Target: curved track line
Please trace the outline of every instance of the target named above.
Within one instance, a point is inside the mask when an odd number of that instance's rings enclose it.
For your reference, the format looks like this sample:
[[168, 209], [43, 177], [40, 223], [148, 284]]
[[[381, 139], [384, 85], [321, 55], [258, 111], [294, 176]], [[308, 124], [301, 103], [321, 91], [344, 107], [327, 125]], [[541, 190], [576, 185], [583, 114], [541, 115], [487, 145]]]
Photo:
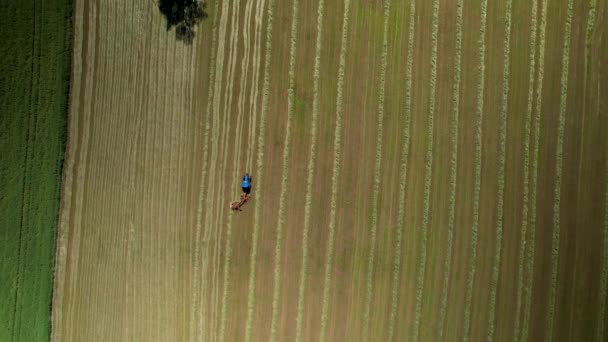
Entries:
[[520, 336], [520, 330], [521, 319], [520, 314], [521, 310], [524, 276], [524, 264], [525, 253], [527, 242], [526, 238], [528, 225], [529, 185], [529, 166], [531, 127], [532, 112], [534, 93], [534, 77], [536, 49], [537, 23], [537, 0], [531, 0], [531, 19], [530, 44], [530, 64], [526, 114], [525, 118], [524, 141], [524, 158], [523, 167], [524, 175], [523, 180], [522, 219], [522, 223], [520, 235], [520, 244], [518, 258], [518, 282], [516, 300], [516, 308], [517, 318], [515, 319], [514, 334], [514, 341], [518, 341]]
[[412, 75], [415, 23], [415, 1], [410, 1], [410, 6], [408, 34], [408, 52], [406, 62], [406, 69], [405, 118], [405, 124], [402, 135], [403, 142], [401, 160], [401, 170], [404, 170], [404, 174], [400, 181], [400, 193], [398, 215], [398, 220], [397, 235], [395, 247], [395, 254], [393, 262], [393, 267], [391, 291], [391, 308], [388, 326], [388, 334], [387, 341], [392, 342], [394, 335], [394, 327], [397, 313], [397, 309], [399, 298], [399, 281], [401, 265], [401, 260], [403, 233], [403, 228], [405, 224], [405, 202], [406, 198], [408, 162], [409, 158], [411, 111], [411, 97]]
[[390, 0], [386, 0], [382, 2], [384, 7], [383, 16], [384, 21], [383, 34], [383, 42], [381, 60], [381, 66], [379, 86], [379, 98], [377, 118], [377, 127], [376, 152], [374, 170], [374, 178], [372, 200], [372, 212], [370, 236], [370, 250], [367, 263], [366, 292], [364, 313], [363, 320], [363, 331], [361, 337], [362, 341], [367, 341], [369, 336], [370, 310], [373, 291], [374, 258], [377, 236], [378, 214], [378, 200], [380, 187], [381, 177], [382, 145], [383, 133], [383, 123], [385, 107], [385, 84], [387, 63], [388, 45], [388, 29], [390, 9]]
[[471, 301], [472, 297], [477, 249], [477, 238], [479, 215], [479, 201], [481, 185], [482, 143], [483, 101], [485, 62], [485, 34], [487, 19], [487, 0], [482, 0], [481, 15], [480, 35], [478, 43], [480, 63], [478, 68], [479, 76], [479, 81], [477, 89], [476, 123], [475, 146], [475, 179], [473, 203], [473, 221], [471, 229], [471, 254], [469, 260], [469, 269], [467, 275], [467, 285], [465, 297], [464, 328], [463, 341], [468, 341], [469, 337], [471, 308]]
[[528, 276], [525, 292], [524, 316], [522, 330], [522, 341], [525, 342], [528, 340], [530, 314], [532, 298], [532, 291], [534, 271], [536, 215], [536, 205], [538, 174], [538, 164], [540, 144], [540, 132], [542, 101], [542, 92], [544, 72], [545, 40], [547, 5], [548, 0], [543, 0], [541, 11], [541, 20], [539, 36], [539, 53], [536, 98], [534, 137], [534, 154], [532, 160], [532, 180], [530, 198], [531, 207], [530, 208], [530, 243], [527, 255], [527, 263], [526, 267]]
[[317, 33], [315, 51], [313, 82], [313, 97], [311, 131], [311, 136], [310, 155], [309, 159], [304, 214], [304, 225], [302, 239], [302, 256], [300, 272], [300, 279], [298, 291], [298, 297], [295, 342], [301, 342], [303, 318], [305, 290], [307, 278], [308, 252], [310, 221], [312, 202], [312, 186], [314, 178], [314, 172], [316, 160], [317, 138], [317, 129], [319, 98], [319, 89], [320, 69], [322, 42], [324, 7], [324, 0], [319, 0], [317, 15]]
[[414, 327], [412, 341], [418, 341], [422, 311], [422, 305], [427, 256], [426, 249], [428, 234], [429, 216], [430, 198], [433, 156], [434, 134], [434, 118], [435, 104], [436, 86], [438, 38], [439, 6], [439, 0], [434, 0], [433, 5], [432, 30], [431, 37], [432, 44], [431, 61], [430, 89], [427, 134], [427, 144], [425, 160], [424, 192], [422, 225], [421, 229], [422, 233], [420, 244], [420, 259], [417, 273], [416, 288], [416, 298]]
[[[265, 59], [265, 63], [262, 104], [260, 123], [260, 130], [258, 138], [257, 168], [256, 175], [258, 180], [257, 193], [257, 199], [262, 198], [263, 182], [263, 176], [262, 174], [264, 163], [265, 131], [268, 100], [270, 93], [269, 88], [270, 84], [270, 72], [269, 72], [272, 53], [272, 40], [273, 22], [274, 0], [270, 0], [268, 7], [268, 16]], [[254, 297], [255, 291], [256, 262], [257, 252], [258, 238], [261, 216], [261, 201], [256, 199], [255, 203], [254, 224], [252, 236], [252, 243], [250, 259], [250, 267], [248, 291], [247, 306], [247, 315], [245, 329], [245, 342], [249, 342], [251, 338], [253, 311], [255, 303]]]
[[335, 233], [338, 187], [338, 183], [340, 172], [341, 150], [342, 121], [343, 107], [343, 91], [346, 62], [346, 56], [348, 40], [349, 15], [350, 9], [350, 0], [344, 0], [344, 11], [341, 41], [341, 48], [339, 60], [339, 64], [337, 88], [336, 119], [334, 149], [330, 211], [329, 233], [324, 278], [321, 319], [321, 326], [319, 342], [324, 342], [327, 324], [328, 308], [328, 303], [331, 278], [331, 267], [333, 259], [333, 251], [335, 239]]
[[499, 137], [499, 154], [498, 177], [497, 210], [496, 240], [491, 282], [488, 324], [487, 340], [492, 342], [494, 338], [495, 322], [496, 297], [499, 275], [503, 233], [504, 198], [505, 176], [506, 151], [507, 129], [509, 82], [509, 64], [510, 46], [511, 22], [512, 0], [506, 0], [505, 25], [505, 35], [503, 43], [503, 69], [502, 90], [500, 120]]
[[289, 76], [288, 103], [288, 111], [283, 154], [283, 165], [277, 224], [276, 232], [275, 253], [274, 281], [272, 303], [271, 328], [269, 342], [275, 342], [277, 333], [277, 322], [279, 310], [279, 302], [281, 282], [281, 246], [283, 238], [283, 229], [285, 217], [285, 206], [287, 190], [287, 184], [289, 173], [289, 169], [291, 137], [294, 107], [295, 89], [295, 68], [297, 51], [298, 25], [298, 0], [294, 0], [292, 17], [290, 53]]
[[462, 26], [463, 20], [463, 0], [457, 0], [456, 36], [454, 64], [454, 76], [452, 101], [453, 113], [451, 129], [451, 142], [452, 148], [450, 161], [449, 200], [449, 209], [446, 254], [444, 264], [444, 268], [442, 286], [442, 291], [440, 301], [440, 314], [437, 331], [439, 341], [443, 340], [444, 329], [447, 312], [447, 307], [449, 287], [450, 269], [452, 261], [454, 227], [455, 213], [455, 199], [456, 195], [458, 148], [459, 122], [460, 89], [461, 77]]
[[551, 285], [549, 295], [549, 307], [547, 327], [548, 340], [552, 341], [553, 337], [555, 310], [555, 304], [557, 293], [557, 282], [559, 259], [560, 219], [561, 185], [563, 161], [563, 145], [565, 126], [565, 120], [567, 101], [568, 75], [569, 65], [569, 57], [572, 19], [573, 15], [573, 0], [569, 0], [567, 9], [562, 60], [561, 90], [559, 119], [558, 124], [557, 140], [556, 159], [556, 171], [554, 191], [553, 216], [553, 222], [554, 226], [552, 240], [551, 275]]

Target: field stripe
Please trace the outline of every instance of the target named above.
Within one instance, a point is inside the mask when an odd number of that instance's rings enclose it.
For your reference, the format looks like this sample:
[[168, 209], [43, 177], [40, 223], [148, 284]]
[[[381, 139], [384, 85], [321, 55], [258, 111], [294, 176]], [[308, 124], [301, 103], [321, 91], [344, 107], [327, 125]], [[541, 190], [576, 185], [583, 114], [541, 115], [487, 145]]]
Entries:
[[479, 201], [481, 185], [482, 144], [482, 131], [483, 109], [484, 74], [485, 70], [485, 34], [487, 19], [487, 0], [483, 0], [481, 4], [481, 15], [480, 34], [478, 43], [480, 63], [478, 68], [479, 80], [476, 97], [477, 97], [476, 111], [475, 136], [475, 179], [473, 199], [473, 221], [471, 229], [470, 254], [467, 276], [466, 285], [463, 341], [469, 341], [469, 339], [472, 293], [475, 274], [475, 267], [477, 250], [477, 246], [479, 215]]
[[414, 325], [412, 341], [418, 341], [422, 311], [422, 304], [423, 296], [427, 254], [426, 247], [428, 235], [430, 197], [433, 157], [434, 133], [434, 122], [435, 100], [436, 88], [438, 31], [439, 17], [439, 0], [434, 0], [433, 5], [432, 30], [431, 37], [432, 44], [431, 59], [430, 87], [428, 120], [427, 131], [427, 143], [425, 161], [424, 192], [423, 195], [423, 215], [422, 219], [419, 263], [418, 267], [416, 284], [416, 299]]
[[309, 237], [311, 209], [312, 205], [312, 188], [316, 158], [317, 134], [317, 128], [319, 101], [319, 88], [321, 52], [322, 46], [323, 21], [324, 13], [324, 0], [319, 0], [317, 15], [317, 35], [316, 39], [313, 78], [313, 95], [312, 114], [310, 155], [308, 165], [308, 170], [304, 214], [304, 224], [302, 236], [302, 254], [298, 295], [295, 341], [301, 342], [305, 291], [307, 276], [308, 241]]
[[503, 46], [503, 70], [502, 89], [500, 119], [499, 138], [498, 182], [497, 203], [497, 218], [496, 231], [495, 252], [492, 270], [488, 323], [487, 338], [488, 341], [493, 341], [494, 337], [496, 306], [496, 298], [499, 275], [503, 233], [504, 199], [505, 175], [506, 151], [508, 107], [509, 83], [509, 66], [511, 23], [512, 0], [506, 0], [505, 19], [504, 17], [505, 27]]
[[366, 290], [365, 305], [363, 323], [362, 341], [367, 341], [369, 336], [369, 330], [370, 312], [373, 289], [374, 257], [376, 246], [378, 218], [378, 199], [380, 187], [381, 177], [382, 145], [383, 133], [383, 125], [385, 106], [385, 84], [387, 63], [388, 45], [388, 29], [390, 9], [390, 0], [383, 0], [384, 9], [383, 16], [384, 21], [383, 34], [383, 42], [381, 60], [381, 65], [379, 87], [379, 99], [377, 117], [376, 148], [376, 152], [374, 170], [374, 178], [372, 200], [372, 213], [370, 235], [370, 248], [367, 265]]
[[602, 268], [600, 280], [600, 292], [599, 301], [598, 320], [596, 336], [597, 336], [596, 341], [604, 341], [604, 323], [606, 307], [606, 302], [608, 286], [608, 161], [607, 159], [605, 169], [605, 177], [606, 187], [604, 199], [604, 216], [603, 239], [603, 255]]
[[408, 50], [406, 62], [405, 93], [405, 123], [402, 135], [402, 140], [401, 169], [404, 173], [400, 180], [400, 192], [398, 212], [398, 220], [397, 235], [395, 245], [395, 253], [393, 261], [393, 266], [391, 290], [391, 308], [388, 325], [388, 333], [387, 342], [393, 341], [395, 323], [399, 298], [399, 282], [401, 266], [401, 260], [403, 233], [403, 228], [405, 224], [405, 200], [407, 185], [407, 179], [410, 139], [411, 107], [411, 96], [412, 74], [415, 22], [415, 1], [410, 1], [410, 6], [408, 34], [408, 42], [407, 46]]
[[412, 68], [414, 57], [414, 34], [416, 6], [415, 1], [410, 1], [410, 10], [409, 19], [406, 68], [405, 73], [405, 125], [403, 128], [403, 145], [401, 151], [401, 165], [400, 170], [403, 170], [403, 176], [399, 181], [399, 190], [401, 195], [399, 197], [399, 205], [397, 221], [397, 236], [395, 244], [395, 255], [393, 259], [393, 276], [391, 288], [391, 311], [388, 323], [388, 334], [387, 341], [392, 342], [395, 331], [395, 320], [397, 316], [397, 306], [399, 302], [399, 279], [401, 268], [401, 247], [403, 240], [403, 227], [405, 224], [405, 195], [407, 187], [407, 162], [409, 158], [410, 146], [410, 125], [412, 113]]
[[219, 7], [219, 1], [215, 1], [213, 12], [212, 36], [211, 49], [211, 57], [209, 70], [209, 86], [204, 130], [203, 139], [203, 151], [202, 166], [200, 172], [200, 182], [195, 233], [195, 249], [194, 272], [193, 298], [190, 313], [190, 339], [196, 339], [196, 334], [194, 328], [194, 320], [196, 313], [198, 298], [199, 260], [202, 223], [203, 201], [205, 185], [205, 181], [207, 177], [207, 164], [209, 141], [210, 124], [212, 104], [214, 96], [215, 72], [217, 41], [217, 27]]
[[277, 322], [279, 310], [279, 302], [281, 282], [281, 246], [283, 238], [283, 229], [285, 217], [285, 207], [287, 188], [287, 182], [289, 174], [289, 167], [292, 125], [294, 108], [295, 92], [295, 66], [296, 62], [298, 30], [298, 0], [293, 0], [293, 7], [291, 33], [290, 58], [289, 73], [288, 106], [286, 130], [284, 143], [283, 158], [283, 165], [277, 224], [276, 232], [275, 251], [274, 284], [273, 288], [272, 309], [270, 338], [270, 342], [275, 342], [277, 331]]
[[556, 162], [556, 171], [554, 192], [553, 215], [553, 220], [554, 226], [553, 233], [551, 266], [551, 285], [549, 293], [549, 307], [547, 327], [548, 340], [552, 342], [553, 336], [555, 309], [555, 304], [557, 292], [557, 280], [559, 260], [560, 217], [561, 186], [563, 159], [563, 145], [565, 126], [565, 120], [567, 101], [568, 75], [569, 65], [569, 57], [571, 33], [571, 25], [573, 14], [573, 0], [568, 1], [562, 60], [561, 91], [560, 102], [560, 107], [557, 137]]
[[347, 50], [350, 6], [350, 0], [344, 0], [344, 11], [339, 62], [337, 89], [336, 110], [336, 123], [334, 135], [334, 152], [332, 176], [332, 182], [330, 206], [330, 215], [328, 244], [324, 275], [320, 333], [319, 338], [319, 342], [324, 342], [327, 324], [329, 294], [331, 278], [331, 268], [333, 257], [335, 238], [336, 213], [337, 209], [338, 182], [340, 175], [341, 149], [343, 102], [343, 91], [346, 62], [346, 54]]
[[[245, 22], [243, 26], [244, 56], [241, 66], [241, 75], [239, 92], [237, 124], [235, 136], [235, 151], [233, 159], [233, 170], [231, 189], [237, 187], [237, 182], [239, 169], [237, 167], [241, 157], [241, 147], [244, 113], [245, 92], [247, 76], [249, 68], [249, 40], [248, 30], [250, 26], [253, 1], [247, 3], [245, 11]], [[227, 310], [228, 292], [228, 287], [230, 279], [230, 268], [232, 249], [232, 233], [233, 215], [229, 215], [226, 227], [226, 238], [224, 252], [223, 283], [222, 288], [219, 335], [216, 340], [221, 341], [225, 341], [225, 331]], [[223, 209], [226, 207], [219, 206]]]
[[249, 170], [253, 168], [253, 162], [254, 154], [253, 150], [255, 141], [255, 137], [257, 117], [258, 82], [259, 78], [260, 55], [261, 51], [260, 47], [261, 43], [261, 34], [263, 22], [263, 9], [265, 4], [265, 0], [259, 0], [256, 4], [254, 46], [254, 54], [253, 63], [254, 65], [252, 77], [252, 85], [250, 94], [251, 112], [251, 120], [254, 124], [249, 124], [248, 151], [248, 157], [246, 165], [247, 169]]
[[525, 253], [527, 242], [526, 238], [528, 225], [529, 186], [529, 166], [531, 127], [531, 122], [534, 92], [534, 77], [536, 49], [537, 23], [537, 0], [531, 0], [531, 20], [530, 43], [530, 60], [529, 77], [527, 103], [525, 118], [524, 138], [523, 183], [522, 214], [522, 222], [520, 236], [520, 244], [518, 258], [518, 267], [516, 303], [516, 308], [517, 318], [515, 319], [514, 334], [514, 341], [518, 340], [520, 336], [520, 324], [521, 320], [520, 316], [522, 301], [524, 274]]
[[455, 209], [455, 203], [457, 176], [458, 137], [460, 94], [461, 70], [462, 33], [463, 13], [463, 0], [457, 0], [456, 37], [455, 43], [454, 72], [453, 90], [452, 101], [453, 113], [451, 129], [451, 143], [452, 147], [450, 161], [449, 200], [449, 209], [447, 238], [446, 255], [444, 263], [444, 267], [440, 305], [440, 315], [438, 325], [438, 340], [443, 340], [444, 329], [447, 312], [448, 292], [449, 288], [450, 268], [452, 261], [453, 239], [454, 231]]
[[536, 204], [538, 176], [538, 164], [540, 145], [540, 132], [542, 101], [542, 92], [544, 73], [545, 39], [547, 8], [547, 4], [548, 0], [543, 0], [541, 11], [541, 19], [539, 35], [539, 53], [536, 98], [534, 137], [534, 154], [532, 160], [532, 180], [530, 198], [531, 207], [530, 208], [530, 244], [528, 249], [526, 266], [528, 278], [525, 290], [524, 315], [522, 330], [522, 341], [526, 342], [528, 338], [530, 313], [531, 308], [533, 279], [534, 273], [535, 244], [536, 222]]
[[250, 266], [249, 281], [247, 303], [247, 316], [245, 328], [245, 342], [251, 341], [251, 335], [253, 316], [253, 311], [255, 303], [255, 287], [256, 263], [258, 239], [261, 217], [261, 202], [263, 186], [263, 175], [265, 138], [266, 120], [268, 105], [268, 100], [270, 93], [269, 89], [270, 83], [270, 67], [272, 52], [272, 40], [274, 5], [276, 0], [270, 0], [268, 6], [268, 15], [265, 60], [263, 88], [263, 93], [260, 123], [260, 129], [258, 139], [257, 167], [256, 176], [258, 180], [257, 193], [258, 200], [255, 201], [254, 222], [250, 260]]

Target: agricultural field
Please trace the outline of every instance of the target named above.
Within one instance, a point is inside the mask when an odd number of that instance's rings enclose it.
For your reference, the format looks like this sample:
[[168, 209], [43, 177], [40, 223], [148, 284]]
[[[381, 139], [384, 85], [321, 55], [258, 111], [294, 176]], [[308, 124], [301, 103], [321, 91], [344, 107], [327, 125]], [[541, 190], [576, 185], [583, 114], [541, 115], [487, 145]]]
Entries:
[[71, 1], [62, 0], [41, 1], [12, 1], [0, 3], [0, 18], [4, 28], [0, 32], [0, 130], [0, 341], [48, 341], [50, 334], [51, 307], [56, 232], [60, 199], [61, 169], [65, 147], [71, 51], [70, 40]]
[[[208, 2], [209, 17], [199, 26], [192, 46], [176, 41], [153, 1], [74, 1], [72, 78], [52, 309], [52, 340], [147, 341], [481, 341], [602, 341], [608, 339], [606, 304], [608, 273], [608, 82], [607, 0], [407, 1], [260, 0]], [[227, 208], [240, 194], [240, 177], [247, 171], [253, 176], [252, 198], [239, 213]]]

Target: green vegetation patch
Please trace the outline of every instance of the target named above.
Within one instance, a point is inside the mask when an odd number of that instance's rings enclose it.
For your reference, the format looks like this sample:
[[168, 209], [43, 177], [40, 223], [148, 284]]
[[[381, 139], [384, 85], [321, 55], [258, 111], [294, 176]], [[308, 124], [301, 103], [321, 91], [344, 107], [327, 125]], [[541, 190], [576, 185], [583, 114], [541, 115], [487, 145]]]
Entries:
[[0, 194], [0, 290], [0, 341], [43, 341], [49, 339], [51, 304], [56, 231], [59, 206], [61, 171], [64, 151], [70, 63], [71, 1], [67, 0], [29, 1], [9, 1], [0, 3], [0, 17], [5, 27], [0, 32], [0, 39], [3, 43], [0, 49]]

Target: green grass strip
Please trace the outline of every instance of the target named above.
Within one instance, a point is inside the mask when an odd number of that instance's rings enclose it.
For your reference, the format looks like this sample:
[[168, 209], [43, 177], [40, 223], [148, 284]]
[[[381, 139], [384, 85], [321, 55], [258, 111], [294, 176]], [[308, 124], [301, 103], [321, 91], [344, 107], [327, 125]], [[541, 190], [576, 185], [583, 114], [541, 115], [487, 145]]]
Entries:
[[336, 215], [337, 207], [338, 185], [340, 174], [341, 148], [342, 125], [343, 103], [343, 91], [346, 62], [346, 57], [348, 41], [348, 36], [350, 5], [350, 0], [344, 0], [344, 11], [339, 62], [337, 89], [336, 112], [336, 123], [334, 135], [334, 153], [330, 207], [329, 237], [328, 238], [327, 252], [324, 275], [321, 318], [321, 326], [319, 334], [319, 342], [324, 342], [326, 335], [330, 284], [331, 282], [331, 267], [333, 259], [335, 237]]
[[255, 287], [256, 263], [258, 239], [261, 217], [261, 202], [263, 190], [263, 175], [264, 159], [265, 135], [268, 106], [268, 100], [270, 93], [269, 87], [270, 85], [270, 67], [272, 52], [272, 44], [273, 20], [275, 0], [270, 0], [268, 5], [267, 14], [268, 15], [264, 73], [262, 101], [260, 124], [260, 130], [258, 138], [257, 166], [256, 175], [258, 180], [257, 193], [258, 200], [255, 201], [254, 222], [250, 260], [250, 267], [248, 291], [247, 304], [247, 315], [245, 329], [245, 342], [251, 341], [251, 335], [253, 316], [253, 311], [255, 303]]
[[402, 146], [401, 165], [400, 170], [403, 170], [399, 185], [400, 192], [396, 234], [395, 253], [393, 261], [393, 266], [391, 290], [391, 309], [389, 317], [387, 342], [392, 342], [394, 337], [395, 323], [399, 298], [399, 282], [401, 266], [401, 260], [403, 233], [403, 228], [405, 224], [405, 202], [407, 186], [407, 178], [410, 138], [411, 110], [411, 97], [412, 75], [413, 57], [415, 30], [415, 1], [410, 1], [409, 17], [408, 38], [406, 63], [405, 92], [405, 104], [404, 117], [405, 123], [402, 134]]
[[604, 324], [608, 283], [608, 161], [607, 159], [605, 170], [605, 178], [606, 186], [604, 202], [604, 216], [603, 239], [603, 255], [602, 268], [600, 280], [600, 285], [599, 306], [597, 319], [598, 321], [596, 335], [596, 341], [604, 341]]
[[527, 254], [526, 270], [528, 278], [525, 290], [524, 314], [522, 330], [522, 341], [526, 342], [528, 338], [530, 314], [532, 298], [532, 290], [534, 274], [535, 243], [536, 223], [536, 204], [538, 176], [538, 164], [540, 145], [540, 130], [542, 115], [541, 111], [542, 107], [542, 92], [544, 73], [545, 39], [547, 8], [547, 4], [548, 0], [543, 0], [541, 11], [541, 19], [539, 35], [539, 54], [536, 96], [535, 121], [534, 136], [534, 154], [532, 160], [532, 172], [530, 200], [530, 227], [530, 242]]
[[313, 97], [312, 114], [310, 155], [308, 165], [308, 170], [304, 213], [304, 226], [302, 236], [302, 255], [300, 273], [300, 278], [298, 292], [298, 298], [296, 322], [296, 329], [295, 342], [301, 342], [306, 281], [307, 281], [309, 232], [310, 232], [310, 222], [312, 203], [312, 197], [313, 193], [312, 188], [316, 158], [318, 109], [319, 107], [319, 89], [320, 69], [322, 42], [322, 35], [324, 11], [324, 0], [320, 0], [318, 5], [317, 20], [317, 35], [315, 49], [315, 59], [313, 77]]
[[383, 123], [385, 108], [385, 86], [388, 49], [388, 29], [390, 9], [390, 0], [386, 0], [382, 3], [384, 8], [383, 15], [384, 22], [383, 33], [383, 39], [379, 88], [379, 98], [377, 118], [376, 149], [374, 172], [374, 178], [372, 198], [372, 211], [370, 235], [370, 248], [367, 265], [366, 288], [365, 304], [363, 322], [362, 341], [367, 341], [369, 337], [369, 331], [371, 304], [373, 289], [374, 259], [377, 236], [378, 214], [378, 200], [380, 188], [381, 174]]
[[473, 199], [473, 221], [471, 229], [470, 254], [468, 265], [469, 269], [467, 274], [465, 300], [464, 322], [463, 329], [463, 341], [469, 341], [471, 306], [474, 280], [475, 276], [475, 268], [477, 249], [479, 214], [479, 201], [481, 186], [482, 143], [483, 96], [484, 86], [485, 58], [485, 34], [487, 19], [487, 0], [483, 0], [481, 4], [481, 19], [478, 45], [480, 62], [478, 69], [479, 77], [479, 81], [477, 89], [477, 96], [475, 132], [475, 179]]
[[557, 282], [559, 259], [560, 217], [561, 187], [563, 160], [563, 145], [565, 126], [565, 120], [567, 101], [568, 75], [569, 65], [569, 57], [571, 33], [571, 25], [573, 14], [573, 0], [569, 0], [568, 4], [565, 29], [564, 34], [564, 43], [562, 59], [561, 91], [560, 102], [560, 107], [557, 137], [556, 162], [556, 171], [554, 192], [553, 215], [553, 221], [554, 225], [552, 241], [551, 276], [551, 285], [549, 293], [549, 309], [547, 321], [547, 340], [552, 341], [553, 337], [555, 310], [555, 304], [557, 292]]
[[440, 311], [438, 325], [438, 340], [442, 340], [444, 332], [447, 310], [450, 270], [452, 259], [455, 211], [455, 205], [457, 174], [458, 138], [459, 114], [459, 108], [461, 73], [461, 60], [463, 9], [463, 0], [457, 0], [457, 11], [454, 70], [452, 105], [453, 109], [452, 116], [451, 133], [451, 144], [452, 148], [450, 162], [449, 199], [448, 198], [449, 208], [446, 253], [444, 264], [444, 268], [442, 286], [442, 291], [440, 301]]
[[427, 255], [426, 248], [428, 236], [429, 212], [433, 155], [434, 135], [433, 137], [436, 86], [438, 37], [439, 11], [439, 0], [433, 0], [433, 9], [431, 42], [432, 46], [431, 57], [430, 88], [427, 134], [427, 143], [425, 161], [424, 192], [423, 195], [423, 213], [421, 229], [420, 248], [420, 254], [416, 284], [416, 299], [414, 325], [412, 341], [418, 341], [422, 311], [422, 301], [423, 297]]
[[277, 333], [277, 324], [279, 309], [279, 302], [281, 282], [281, 246], [283, 238], [283, 229], [285, 218], [285, 207], [287, 190], [288, 186], [287, 183], [289, 172], [289, 167], [291, 139], [295, 94], [295, 68], [297, 51], [298, 25], [298, 0], [293, 0], [293, 8], [291, 32], [290, 60], [289, 69], [288, 109], [283, 155], [283, 165], [280, 196], [279, 201], [278, 218], [276, 231], [275, 250], [274, 284], [273, 288], [272, 311], [271, 321], [270, 342], [275, 342]]
[[512, 0], [506, 0], [505, 21], [505, 29], [503, 45], [503, 70], [502, 89], [500, 119], [499, 138], [499, 153], [498, 176], [497, 209], [497, 215], [495, 253], [493, 263], [491, 281], [487, 337], [487, 341], [493, 341], [494, 338], [497, 288], [499, 275], [503, 233], [504, 199], [505, 175], [506, 150], [507, 130], [508, 105], [509, 85], [509, 64], [510, 46], [511, 22]]
[[517, 318], [515, 319], [514, 334], [514, 341], [518, 341], [520, 336], [521, 324], [520, 314], [521, 310], [524, 279], [524, 269], [526, 244], [526, 239], [528, 224], [529, 186], [529, 166], [531, 127], [531, 122], [534, 92], [534, 77], [536, 49], [537, 23], [537, 0], [531, 0], [531, 19], [530, 42], [530, 51], [529, 55], [530, 59], [529, 78], [528, 87], [527, 104], [525, 118], [524, 136], [523, 183], [522, 214], [522, 220], [520, 236], [520, 243], [518, 257], [518, 265], [516, 307]]

